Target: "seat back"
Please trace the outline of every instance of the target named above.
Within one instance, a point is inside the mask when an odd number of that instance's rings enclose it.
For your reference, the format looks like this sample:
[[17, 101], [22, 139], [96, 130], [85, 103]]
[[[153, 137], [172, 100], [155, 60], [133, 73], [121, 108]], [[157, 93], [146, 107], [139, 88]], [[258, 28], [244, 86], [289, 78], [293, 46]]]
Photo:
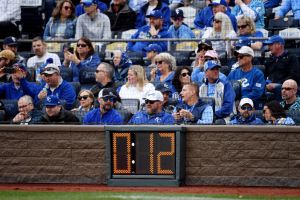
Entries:
[[75, 91], [76, 95], [77, 97], [80, 91], [81, 87], [81, 86], [79, 82], [69, 82], [73, 87]]
[[17, 105], [18, 100], [5, 99], [1, 99], [2, 103], [4, 104], [4, 108], [6, 113], [7, 120], [12, 120], [14, 116], [18, 114], [19, 110], [18, 112], [18, 103]]
[[70, 82], [74, 81], [73, 80], [73, 73], [71, 68], [67, 67], [60, 67], [60, 75], [62, 76], [63, 80]]
[[214, 113], [215, 111], [215, 101], [214, 97], [200, 97], [200, 101], [201, 100], [207, 104], [211, 106], [212, 106]]
[[179, 66], [190, 66], [193, 61], [191, 58], [193, 56], [191, 56], [193, 52], [191, 51], [171, 51], [170, 54], [173, 55], [176, 59], [176, 65]]
[[292, 110], [294, 111], [289, 111], [287, 112], [287, 116], [292, 118], [294, 120], [295, 124], [298, 124], [296, 125], [300, 124], [300, 110]]
[[124, 31], [122, 32], [121, 39], [131, 39], [131, 36], [138, 31], [136, 30], [138, 29], [129, 29], [131, 30]]
[[125, 42], [113, 42], [111, 43], [106, 45], [105, 50], [105, 59], [108, 60], [112, 59], [113, 53], [114, 51], [119, 50], [123, 51], [124, 52], [126, 51], [127, 43]]
[[6, 118], [6, 114], [5, 110], [0, 110], [0, 124], [7, 123], [5, 122]]
[[198, 43], [196, 42], [179, 42], [181, 43], [177, 43], [176, 46], [175, 50], [178, 51], [196, 51], [194, 50], [198, 47]]
[[190, 27], [190, 28], [194, 28], [194, 21], [196, 14], [197, 10], [194, 7], [190, 6], [187, 6], [183, 7], [179, 7], [181, 8], [178, 8], [182, 10], [184, 15], [184, 20], [182, 21]]
[[241, 98], [241, 84], [240, 82], [236, 80], [231, 80], [233, 81], [230, 81], [234, 90], [235, 94], [236, 95], [235, 100], [240, 100]]
[[138, 110], [139, 112], [140, 107], [140, 103], [139, 99], [121, 99], [122, 107], [123, 107], [127, 110], [133, 114], [135, 114]]
[[142, 65], [142, 67], [145, 63], [143, 58], [144, 58], [143, 52], [127, 52], [128, 59], [129, 58], [132, 62], [132, 64], [137, 65]]

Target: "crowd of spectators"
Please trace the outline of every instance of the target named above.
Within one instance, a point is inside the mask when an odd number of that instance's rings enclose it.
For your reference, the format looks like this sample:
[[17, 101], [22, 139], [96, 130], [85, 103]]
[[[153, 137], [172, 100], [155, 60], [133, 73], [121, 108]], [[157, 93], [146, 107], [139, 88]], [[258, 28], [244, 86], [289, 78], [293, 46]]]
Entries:
[[[291, 125], [298, 122], [288, 112], [299, 111], [300, 117], [300, 101], [298, 95], [298, 90], [300, 67], [298, 57], [285, 48], [286, 42], [282, 37], [276, 34], [263, 41], [258, 39], [264, 37], [266, 7], [270, 9], [270, 1], [252, 0], [235, 0], [233, 5], [229, 8], [229, 2], [224, 0], [208, 0], [207, 6], [198, 11], [194, 19], [194, 27], [189, 26], [183, 22], [185, 16], [181, 7], [192, 6], [186, 1], [176, 1], [152, 0], [144, 1], [142, 5], [134, 1], [114, 0], [107, 4], [98, 0], [82, 0], [77, 4], [70, 0], [59, 0], [45, 26], [44, 33], [32, 39], [33, 56], [24, 58], [18, 53], [18, 40], [21, 33], [18, 28], [20, 1], [3, 2], [5, 9], [1, 10], [11, 18], [0, 18], [0, 28], [8, 32], [1, 31], [0, 37], [3, 41], [3, 49], [0, 53], [0, 99], [13, 101], [19, 111], [9, 118], [7, 113], [0, 119], [9, 123], [22, 124], [58, 123], [87, 124], [272, 124]], [[178, 57], [174, 56], [169, 50], [167, 41], [159, 40], [169, 38], [199, 39], [195, 54], [195, 60], [191, 65], [178, 66]], [[114, 49], [111, 60], [105, 60], [99, 55], [99, 51], [107, 42], [93, 43], [92, 41], [118, 37], [119, 32], [135, 29], [131, 39], [152, 39], [147, 41], [128, 41], [126, 51]], [[76, 45], [65, 44], [60, 55], [47, 51], [47, 40], [76, 39]], [[275, 15], [275, 19], [282, 18], [289, 10], [293, 10], [294, 18], [299, 20], [298, 7], [290, 0], [284, 0]], [[146, 62], [142, 65], [136, 65], [130, 56], [132, 52], [141, 53]], [[82, 76], [89, 74], [93, 77], [92, 84], [84, 84]], [[227, 72], [222, 60], [231, 51], [235, 57], [226, 60]], [[126, 100], [134, 100], [134, 111], [126, 104]], [[270, 56], [262, 60], [261, 55], [266, 50], [270, 50]], [[200, 36], [195, 36], [194, 28], [200, 30]], [[238, 38], [238, 41], [226, 42], [228, 38]], [[171, 42], [172, 48], [181, 42]], [[273, 7], [277, 6], [279, 2], [274, 2]], [[63, 73], [69, 69], [67, 76]], [[0, 102], [6, 112], [4, 103]]]

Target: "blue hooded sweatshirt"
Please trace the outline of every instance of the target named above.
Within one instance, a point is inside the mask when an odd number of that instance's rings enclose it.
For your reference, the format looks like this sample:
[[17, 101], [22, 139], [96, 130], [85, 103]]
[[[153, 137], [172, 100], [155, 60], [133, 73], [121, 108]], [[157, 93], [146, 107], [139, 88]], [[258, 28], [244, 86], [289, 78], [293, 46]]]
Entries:
[[174, 119], [172, 115], [163, 111], [157, 114], [151, 115], [147, 114], [147, 112], [145, 111], [140, 111], [133, 116], [129, 122], [129, 124], [165, 124], [163, 125], [169, 124], [173, 124], [175, 123]]
[[123, 120], [121, 116], [115, 109], [111, 109], [102, 115], [100, 111], [100, 108], [95, 108], [87, 113], [84, 118], [83, 120], [83, 124], [89, 125], [102, 124], [122, 124], [123, 122]]
[[129, 67], [132, 65], [132, 62], [124, 51], [123, 53], [122, 51], [121, 58], [120, 62], [118, 66], [114, 66], [115, 70], [114, 75], [114, 81], [115, 81], [117, 85], [121, 85], [125, 83], [127, 76]]

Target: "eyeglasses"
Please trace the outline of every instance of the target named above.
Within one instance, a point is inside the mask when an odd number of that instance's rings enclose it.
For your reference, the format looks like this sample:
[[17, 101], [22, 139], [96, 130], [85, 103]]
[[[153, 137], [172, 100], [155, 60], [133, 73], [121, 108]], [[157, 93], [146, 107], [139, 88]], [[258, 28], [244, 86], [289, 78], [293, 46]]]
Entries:
[[156, 65], [161, 64], [164, 62], [162, 61], [156, 61], [155, 63]]
[[237, 57], [238, 59], [242, 59], [246, 56], [244, 55], [238, 55]]
[[86, 100], [89, 96], [88, 95], [84, 95], [82, 96], [78, 96], [78, 100], [82, 100], [82, 99]]
[[191, 73], [190, 72], [186, 72], [181, 74], [182, 77], [186, 77], [187, 75], [190, 76], [191, 76]]
[[252, 107], [250, 106], [242, 106], [241, 109], [245, 111], [245, 110], [250, 111], [252, 110]]
[[98, 68], [95, 72], [97, 73], [102, 72], [106, 72], [103, 70], [98, 70]]
[[285, 90], [289, 91], [295, 88], [286, 87], [282, 87], [281, 90]]
[[84, 48], [88, 46], [85, 44], [77, 44], [77, 47], [81, 47]]
[[214, 20], [215, 23], [221, 23], [223, 21], [218, 20]]
[[247, 24], [245, 25], [238, 25], [238, 27], [237, 25], [238, 29], [243, 29], [247, 27], [249, 25]]
[[210, 50], [210, 48], [206, 46], [200, 46], [197, 51], [197, 53], [198, 53], [203, 50], [206, 51]]
[[27, 107], [30, 103], [29, 104], [18, 106], [18, 109], [22, 109]]
[[72, 7], [66, 6], [62, 7], [66, 10], [72, 10]]
[[104, 102], [108, 102], [109, 101], [114, 103], [115, 101], [116, 103], [116, 99], [115, 98], [110, 96], [105, 96], [107, 97], [102, 97], [102, 98]]
[[157, 101], [153, 100], [150, 100], [146, 99], [145, 102], [145, 104], [153, 104]]
[[54, 74], [50, 74], [44, 73], [42, 74], [46, 77], [50, 77]]

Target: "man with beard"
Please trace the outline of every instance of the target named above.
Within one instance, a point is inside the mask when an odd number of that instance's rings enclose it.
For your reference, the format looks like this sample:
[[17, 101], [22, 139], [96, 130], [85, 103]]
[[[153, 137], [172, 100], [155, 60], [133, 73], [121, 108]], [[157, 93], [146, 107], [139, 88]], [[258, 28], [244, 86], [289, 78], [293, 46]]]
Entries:
[[174, 119], [172, 115], [163, 111], [163, 102], [164, 98], [162, 93], [159, 91], [155, 90], [155, 91], [148, 92], [145, 98], [146, 111], [141, 111], [137, 113], [133, 116], [129, 122], [129, 123], [136, 124], [174, 124]]
[[114, 90], [111, 88], [104, 88], [99, 92], [98, 96], [99, 108], [97, 108], [87, 113], [83, 120], [83, 123], [87, 125], [90, 124], [90, 125], [101, 124], [121, 124], [123, 123], [123, 119], [119, 113], [113, 108], [114, 104], [117, 100], [117, 96], [114, 94]]
[[155, 42], [155, 39], [160, 38], [170, 38], [170, 36], [166, 28], [163, 27], [163, 15], [161, 11], [157, 10], [152, 10], [149, 15], [145, 16], [150, 19], [150, 25], [146, 25], [138, 29], [138, 31], [133, 35], [132, 35], [131, 39], [154, 39], [153, 42], [141, 42], [143, 41], [137, 42], [128, 42], [127, 48], [129, 51], [140, 52], [144, 50], [149, 44], [158, 44], [162, 49], [162, 51], [167, 51], [167, 42], [165, 41], [159, 41]]
[[261, 119], [257, 118], [256, 117], [253, 113], [255, 109], [254, 110], [254, 105], [253, 101], [249, 98], [244, 98], [240, 101], [238, 109], [239, 113], [234, 119], [230, 121], [230, 124], [235, 125], [257, 125], [264, 124]]

